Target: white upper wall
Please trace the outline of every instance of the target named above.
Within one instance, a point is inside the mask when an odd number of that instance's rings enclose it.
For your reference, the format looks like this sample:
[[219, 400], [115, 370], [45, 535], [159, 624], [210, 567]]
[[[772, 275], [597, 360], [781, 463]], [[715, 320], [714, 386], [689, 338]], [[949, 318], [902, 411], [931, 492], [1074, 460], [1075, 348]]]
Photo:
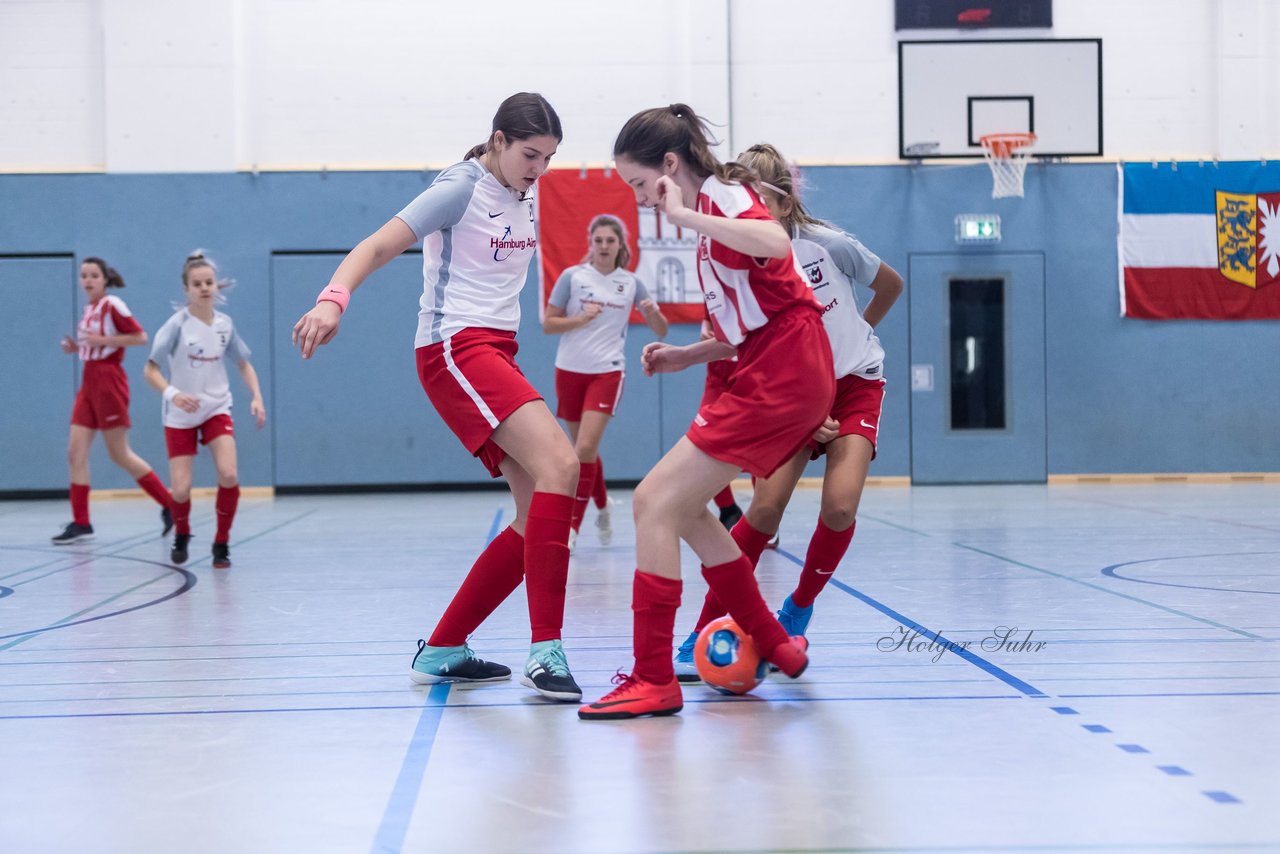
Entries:
[[[683, 100], [722, 127], [723, 155], [765, 138], [806, 163], [893, 162], [898, 154], [897, 41], [901, 38], [990, 38], [993, 33], [893, 32], [893, 0], [634, 0], [630, 2], [489, 0], [470, 4], [412, 0], [0, 0], [0, 170], [217, 171], [257, 168], [418, 168], [448, 165], [485, 137], [497, 102], [515, 90], [541, 91], [558, 108], [565, 132], [559, 163], [606, 162], [621, 122], [638, 109]], [[1003, 36], [1104, 39], [1104, 153], [1111, 158], [1255, 158], [1280, 156], [1280, 68], [1272, 43], [1280, 40], [1280, 3], [1257, 0], [1056, 0], [1053, 31], [1004, 31]]]

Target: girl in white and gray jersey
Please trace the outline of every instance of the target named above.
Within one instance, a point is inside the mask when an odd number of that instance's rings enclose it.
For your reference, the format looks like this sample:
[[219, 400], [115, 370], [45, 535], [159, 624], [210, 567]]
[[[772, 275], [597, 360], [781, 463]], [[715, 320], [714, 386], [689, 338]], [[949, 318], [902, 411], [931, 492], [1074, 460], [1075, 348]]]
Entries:
[[[823, 310], [824, 325], [833, 353], [837, 387], [831, 414], [807, 447], [769, 478], [756, 481], [752, 503], [733, 531], [745, 554], [754, 562], [779, 529], [782, 515], [808, 461], [825, 453], [826, 463], [819, 521], [809, 544], [799, 583], [779, 612], [779, 619], [790, 635], [805, 635], [814, 601], [846, 552], [854, 534], [857, 510], [870, 462], [874, 458], [884, 391], [883, 364], [884, 352], [874, 330], [904, 289], [901, 276], [852, 236], [808, 214], [800, 200], [792, 168], [772, 145], [754, 145], [737, 160], [760, 174], [762, 198], [771, 213], [791, 233], [793, 252]], [[677, 674], [688, 680], [698, 679], [692, 664], [693, 643], [702, 627], [724, 611], [710, 596], [693, 631], [676, 655]], [[860, 310], [856, 286], [869, 287], [874, 295], [864, 310]]]
[[[581, 264], [564, 270], [550, 293], [542, 327], [549, 334], [561, 334], [556, 359], [557, 416], [564, 421], [575, 444], [580, 470], [572, 520], [571, 547], [576, 538], [587, 505], [595, 493], [600, 472], [598, 448], [609, 419], [614, 415], [622, 393], [625, 365], [625, 343], [633, 307], [638, 308], [652, 331], [660, 338], [665, 337], [669, 325], [642, 282], [625, 268], [631, 258], [622, 221], [603, 213], [593, 218], [588, 227], [588, 254]], [[596, 523], [603, 544], [612, 537], [608, 503], [600, 511]]]
[[434, 407], [471, 453], [481, 459], [493, 476], [505, 476], [516, 503], [516, 518], [481, 554], [427, 641], [420, 641], [409, 674], [416, 683], [483, 682], [510, 679], [510, 668], [476, 658], [465, 640], [525, 580], [533, 643], [521, 680], [547, 698], [576, 702], [582, 695], [570, 672], [561, 641], [568, 561], [567, 545], [578, 467], [575, 452], [541, 397], [515, 364], [520, 295], [537, 244], [533, 187], [558, 147], [562, 134], [558, 116], [544, 97], [520, 92], [501, 103], [486, 142], [473, 148], [462, 162], [443, 170], [425, 191], [346, 256], [312, 308], [295, 325], [292, 336], [306, 359], [335, 335], [352, 294], [370, 274], [420, 240], [423, 244], [424, 280], [415, 345], [419, 378]]
[[215, 308], [221, 301], [221, 287], [213, 262], [198, 250], [184, 262], [182, 278], [187, 304], [164, 323], [155, 338], [144, 374], [147, 383], [163, 395], [162, 415], [169, 459], [175, 531], [170, 560], [179, 565], [188, 559], [193, 461], [199, 444], [205, 444], [212, 456], [217, 475], [216, 514], [217, 524], [211, 549], [213, 568], [230, 568], [229, 537], [240, 495], [232, 408], [232, 397], [226, 369], [227, 359], [233, 360], [252, 395], [249, 408], [260, 430], [265, 424], [266, 414], [258, 377], [250, 361], [251, 351], [238, 334], [230, 317]]

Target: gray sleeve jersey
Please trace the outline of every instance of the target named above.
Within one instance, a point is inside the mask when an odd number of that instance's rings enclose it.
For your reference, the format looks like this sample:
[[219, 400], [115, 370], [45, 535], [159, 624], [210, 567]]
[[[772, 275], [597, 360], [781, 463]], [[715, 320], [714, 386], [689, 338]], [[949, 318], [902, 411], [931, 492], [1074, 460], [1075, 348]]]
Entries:
[[841, 231], [819, 226], [805, 229], [805, 236], [822, 246], [840, 271], [854, 283], [864, 286], [869, 286], [878, 272], [882, 263], [880, 258], [864, 246], [853, 236]]
[[243, 364], [248, 362], [251, 356], [251, 350], [240, 336], [232, 325], [231, 333], [226, 344], [226, 354], [230, 356], [237, 364]]
[[422, 240], [431, 234], [457, 224], [462, 218], [467, 209], [480, 173], [476, 171], [478, 165], [473, 161], [465, 161], [447, 168], [439, 174], [430, 186], [398, 213], [397, 217], [406, 223], [418, 239]]
[[179, 310], [166, 321], [158, 331], [153, 339], [149, 360], [166, 369], [170, 370], [170, 358], [175, 352], [181, 336], [181, 327], [186, 310]]
[[548, 298], [548, 304], [553, 305], [561, 309], [565, 309], [569, 299], [571, 290], [571, 281], [573, 273], [576, 267], [571, 267], [564, 270], [556, 282]]
[[649, 293], [643, 282], [637, 277], [635, 280], [634, 304], [638, 307], [641, 302], [651, 298]]

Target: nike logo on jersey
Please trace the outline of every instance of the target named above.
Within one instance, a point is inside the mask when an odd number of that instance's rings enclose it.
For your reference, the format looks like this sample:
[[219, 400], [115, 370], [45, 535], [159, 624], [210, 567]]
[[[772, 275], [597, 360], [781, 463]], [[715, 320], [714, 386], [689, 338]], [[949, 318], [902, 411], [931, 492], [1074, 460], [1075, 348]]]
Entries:
[[863, 426], [869, 429], [875, 430], [877, 428], [875, 424], [868, 423], [865, 419], [861, 419], [860, 422], [861, 426]]
[[488, 216], [490, 218], [494, 218], [498, 217], [502, 215], [502, 212], [494, 213], [489, 211]]
[[602, 409], [607, 409], [609, 408], [609, 404], [607, 403], [599, 403], [598, 406]]

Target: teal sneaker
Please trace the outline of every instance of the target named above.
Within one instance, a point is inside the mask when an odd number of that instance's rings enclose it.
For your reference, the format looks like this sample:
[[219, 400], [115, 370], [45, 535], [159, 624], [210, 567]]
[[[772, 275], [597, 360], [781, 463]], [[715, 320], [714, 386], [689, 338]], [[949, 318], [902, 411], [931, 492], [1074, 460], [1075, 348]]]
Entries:
[[418, 651], [411, 666], [410, 677], [416, 684], [430, 684], [454, 682], [494, 682], [510, 679], [511, 671], [508, 667], [479, 659], [467, 645], [444, 647], [430, 647], [421, 638], [418, 642]]
[[553, 700], [569, 702], [580, 702], [583, 693], [570, 672], [561, 639], [534, 643], [520, 683], [534, 689], [543, 696]]
[[699, 633], [695, 631], [690, 634], [678, 649], [674, 659], [674, 670], [678, 681], [684, 683], [693, 683], [700, 682], [701, 678], [698, 673], [694, 659], [694, 649]]
[[809, 623], [813, 612], [813, 605], [803, 609], [795, 605], [790, 594], [784, 601], [782, 608], [777, 613], [778, 620], [788, 635], [793, 637], [805, 635]]

